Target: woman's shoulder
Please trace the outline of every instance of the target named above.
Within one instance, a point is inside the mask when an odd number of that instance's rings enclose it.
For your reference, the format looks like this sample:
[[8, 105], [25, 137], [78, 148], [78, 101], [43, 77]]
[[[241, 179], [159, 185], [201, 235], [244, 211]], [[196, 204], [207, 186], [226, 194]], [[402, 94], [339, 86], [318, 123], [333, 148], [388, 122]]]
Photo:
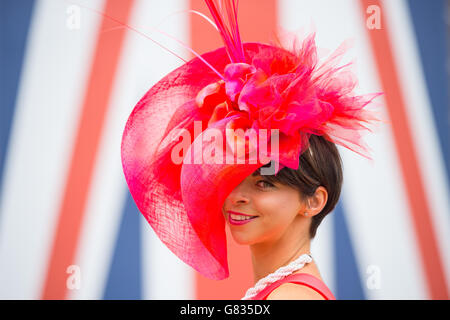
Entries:
[[269, 294], [266, 299], [269, 300], [325, 300], [323, 296], [319, 293], [313, 289], [305, 285], [294, 283], [283, 283]]
[[326, 285], [325, 285], [320, 276], [315, 273], [312, 274], [301, 272], [292, 274], [279, 282], [271, 292], [265, 298], [269, 300], [288, 300], [292, 299], [301, 300], [314, 300], [335, 299], [333, 295]]

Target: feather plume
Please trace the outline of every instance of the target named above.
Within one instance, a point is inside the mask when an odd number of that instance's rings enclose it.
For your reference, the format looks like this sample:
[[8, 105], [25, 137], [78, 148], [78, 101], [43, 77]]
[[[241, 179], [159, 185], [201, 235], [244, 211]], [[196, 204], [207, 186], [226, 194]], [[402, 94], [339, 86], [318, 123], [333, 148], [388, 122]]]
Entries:
[[239, 0], [205, 0], [206, 3], [212, 15], [224, 42], [230, 61], [234, 63], [245, 62], [243, 46], [240, 36], [237, 14]]

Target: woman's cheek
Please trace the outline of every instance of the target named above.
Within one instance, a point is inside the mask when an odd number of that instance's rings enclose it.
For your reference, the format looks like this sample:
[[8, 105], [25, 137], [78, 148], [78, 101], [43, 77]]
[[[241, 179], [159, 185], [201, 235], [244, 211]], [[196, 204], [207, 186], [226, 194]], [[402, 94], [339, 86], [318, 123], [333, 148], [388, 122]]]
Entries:
[[279, 207], [281, 204], [279, 200], [276, 196], [268, 194], [259, 197], [258, 198], [254, 203], [256, 204], [256, 208], [259, 213], [264, 216], [269, 216], [273, 215], [277, 213]]
[[252, 235], [253, 241], [257, 243], [272, 240], [278, 237], [278, 235], [283, 228], [278, 224], [279, 222], [271, 215], [267, 215], [257, 218], [262, 220], [260, 220], [252, 226]]

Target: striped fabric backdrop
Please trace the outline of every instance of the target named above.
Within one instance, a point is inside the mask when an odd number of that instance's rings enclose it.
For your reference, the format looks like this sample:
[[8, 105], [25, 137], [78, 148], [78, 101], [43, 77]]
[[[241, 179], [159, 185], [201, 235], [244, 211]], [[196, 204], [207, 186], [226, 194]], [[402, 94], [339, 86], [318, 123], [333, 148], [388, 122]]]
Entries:
[[[151, 86], [183, 61], [140, 34], [138, 30], [185, 59], [193, 56], [175, 40], [154, 31], [157, 27], [201, 53], [223, 45], [218, 34], [206, 21], [188, 10], [208, 11], [202, 0], [0, 0], [0, 299], [240, 299], [252, 284], [252, 271], [248, 248], [236, 245], [229, 236], [230, 279], [220, 281], [208, 280], [183, 263], [163, 245], [138, 211], [128, 191], [121, 167], [120, 144], [125, 122], [133, 107]], [[344, 185], [339, 205], [322, 223], [311, 249], [325, 281], [339, 299], [448, 299], [450, 287], [450, 165], [449, 38], [450, 2], [442, 0], [240, 0], [240, 27], [244, 41], [270, 42], [276, 30], [288, 30], [299, 35], [315, 30], [318, 47], [335, 50], [344, 40], [351, 39], [354, 46], [345, 59], [354, 62], [361, 92], [386, 92], [378, 101], [388, 122], [365, 139], [373, 151], [373, 162], [339, 147], [344, 163]], [[130, 26], [135, 30], [125, 28], [99, 11]]]

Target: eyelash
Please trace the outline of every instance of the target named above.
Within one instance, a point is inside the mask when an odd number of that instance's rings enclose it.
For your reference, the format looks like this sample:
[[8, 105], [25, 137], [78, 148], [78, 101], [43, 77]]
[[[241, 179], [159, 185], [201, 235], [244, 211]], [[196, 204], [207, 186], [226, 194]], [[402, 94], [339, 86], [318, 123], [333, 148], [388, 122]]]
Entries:
[[261, 188], [265, 188], [263, 189], [273, 187], [275, 186], [271, 183], [267, 181], [263, 180], [260, 180], [256, 182], [257, 186], [260, 182], [264, 182], [267, 186], [268, 184], [268, 187], [263, 187]]

